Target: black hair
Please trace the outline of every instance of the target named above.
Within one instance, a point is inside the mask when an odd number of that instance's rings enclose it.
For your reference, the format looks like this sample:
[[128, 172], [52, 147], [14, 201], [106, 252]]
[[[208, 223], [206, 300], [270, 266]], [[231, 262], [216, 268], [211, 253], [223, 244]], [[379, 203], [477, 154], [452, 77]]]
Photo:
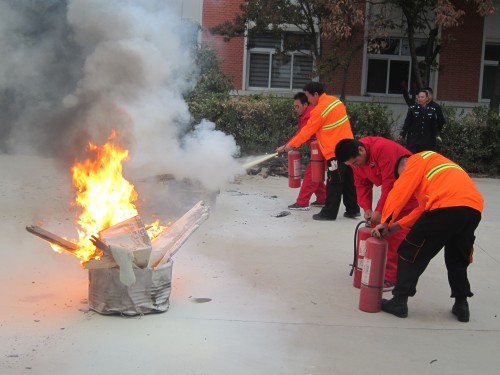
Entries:
[[313, 95], [316, 93], [318, 93], [318, 95], [321, 95], [325, 92], [323, 84], [319, 82], [315, 82], [311, 81], [312, 82], [307, 83], [303, 88], [304, 91], [306, 91], [312, 95]]
[[395, 179], [397, 179], [399, 178], [399, 174], [398, 169], [399, 171], [399, 166], [402, 160], [410, 157], [412, 155], [407, 154], [402, 156], [397, 160], [397, 161], [394, 168], [394, 175]]
[[299, 101], [303, 104], [309, 104], [308, 99], [305, 93], [303, 92], [299, 92], [295, 94], [293, 98], [295, 100], [301, 100]]
[[433, 94], [433, 91], [431, 87], [426, 87], [424, 88], [428, 93]]
[[359, 156], [359, 146], [364, 147], [364, 144], [358, 140], [350, 139], [343, 139], [336, 144], [335, 151], [335, 156], [338, 162], [343, 163], [350, 159]]

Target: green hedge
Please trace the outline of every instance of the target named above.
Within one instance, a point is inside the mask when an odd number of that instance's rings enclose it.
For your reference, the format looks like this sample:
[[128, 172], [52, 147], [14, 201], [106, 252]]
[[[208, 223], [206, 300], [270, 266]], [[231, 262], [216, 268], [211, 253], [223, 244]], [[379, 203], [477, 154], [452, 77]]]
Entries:
[[441, 133], [442, 142], [438, 143], [438, 151], [460, 165], [466, 170], [471, 173], [477, 173], [489, 175], [498, 175], [500, 172], [499, 141], [500, 117], [497, 115], [488, 115], [488, 109], [485, 107], [480, 107], [474, 108], [471, 112], [466, 114], [462, 111], [457, 111], [456, 109], [444, 106], [443, 111], [446, 121], [446, 123]]
[[365, 103], [353, 104], [347, 103], [346, 105], [351, 125], [355, 138], [359, 138], [367, 136], [380, 136], [391, 139], [392, 137], [392, 129], [394, 125], [393, 114], [387, 107], [377, 103]]
[[195, 122], [199, 122], [203, 117], [215, 123], [217, 129], [229, 134], [233, 135], [240, 148], [242, 155], [251, 155], [274, 152], [275, 148], [286, 142], [297, 131], [297, 118], [293, 110], [293, 101], [288, 98], [282, 98], [258, 95], [256, 96], [233, 96], [224, 101], [219, 98], [207, 98], [189, 104]]
[[[293, 99], [261, 95], [245, 96], [233, 96], [226, 99], [218, 95], [212, 95], [204, 98], [188, 102], [194, 123], [198, 123], [204, 118], [214, 122], [217, 129], [234, 136], [241, 149], [243, 155], [257, 154], [267, 152], [272, 152], [275, 148], [288, 140], [297, 131], [297, 117], [293, 110]], [[365, 104], [348, 104], [347, 106], [353, 131], [357, 138], [369, 135], [377, 135], [390, 138], [392, 123], [392, 113], [385, 107], [376, 103], [369, 103]]]
[[[261, 95], [245, 96], [226, 96], [218, 94], [197, 96], [195, 100], [187, 101], [193, 116], [193, 124], [198, 123], [204, 118], [215, 123], [217, 129], [234, 136], [243, 156], [273, 152], [275, 148], [289, 139], [297, 131], [297, 118], [293, 110], [293, 99]], [[469, 172], [490, 175], [500, 175], [500, 115], [489, 116], [486, 107], [479, 107], [466, 114], [444, 105], [443, 110], [446, 122], [441, 135], [442, 141], [439, 145], [438, 151], [456, 162]], [[386, 106], [376, 103], [347, 103], [346, 105], [355, 137], [360, 138], [364, 136], [381, 136], [391, 139], [395, 126], [392, 112]]]

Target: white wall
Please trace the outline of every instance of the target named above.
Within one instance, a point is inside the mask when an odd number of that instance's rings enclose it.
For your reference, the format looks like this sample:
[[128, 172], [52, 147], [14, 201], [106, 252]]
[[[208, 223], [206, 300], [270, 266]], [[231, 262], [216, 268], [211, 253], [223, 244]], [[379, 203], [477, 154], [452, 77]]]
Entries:
[[168, 0], [172, 5], [172, 10], [178, 14], [184, 19], [188, 19], [201, 25], [202, 21], [202, 10], [203, 0]]

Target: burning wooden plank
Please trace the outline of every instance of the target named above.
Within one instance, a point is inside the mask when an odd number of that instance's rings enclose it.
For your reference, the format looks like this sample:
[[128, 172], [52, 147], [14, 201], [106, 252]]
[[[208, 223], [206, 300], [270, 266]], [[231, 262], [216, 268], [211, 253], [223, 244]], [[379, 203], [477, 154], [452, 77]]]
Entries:
[[49, 242], [50, 243], [60, 247], [67, 251], [72, 253], [80, 248], [75, 244], [67, 240], [37, 226], [31, 225], [33, 226], [27, 226], [26, 229], [29, 232]]
[[[156, 268], [167, 262], [172, 255], [180, 248], [191, 234], [208, 218], [209, 212], [209, 207], [204, 205], [202, 201], [201, 200], [180, 218], [167, 228], [151, 241], [152, 250], [150, 249], [147, 253], [148, 257], [147, 268]], [[110, 252], [110, 248], [109, 237], [103, 236], [109, 230], [101, 231], [99, 238], [95, 237], [91, 239], [95, 246], [105, 253], [100, 259], [92, 259], [82, 264], [85, 269], [100, 269], [118, 267], [118, 265]], [[134, 264], [143, 268], [145, 259], [140, 249], [134, 248], [130, 250], [134, 253], [135, 260]], [[129, 219], [134, 223], [138, 222], [139, 217]], [[135, 241], [140, 240], [144, 236], [138, 235]], [[129, 245], [122, 242], [119, 245], [129, 247]], [[120, 223], [117, 227], [127, 227]], [[115, 229], [111, 230], [116, 233]], [[137, 232], [137, 228], [134, 232]]]
[[200, 225], [204, 221], [208, 218], [209, 212], [209, 207], [204, 205], [202, 201], [201, 200], [173, 224], [162, 232], [159, 236], [152, 240], [152, 250], [149, 262], [148, 267], [155, 268], [162, 264], [176, 252], [187, 239]]

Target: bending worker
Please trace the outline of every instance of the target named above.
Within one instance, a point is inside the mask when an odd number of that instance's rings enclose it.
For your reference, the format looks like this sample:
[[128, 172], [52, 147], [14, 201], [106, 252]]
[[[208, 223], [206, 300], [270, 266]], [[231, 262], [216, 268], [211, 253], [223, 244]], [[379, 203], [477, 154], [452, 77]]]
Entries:
[[344, 138], [354, 138], [345, 106], [338, 98], [325, 94], [323, 85], [318, 82], [309, 82], [303, 88], [310, 104], [315, 106], [311, 112], [310, 118], [305, 126], [286, 144], [277, 148], [276, 152], [287, 152], [301, 145], [315, 135], [318, 141], [320, 150], [327, 163], [326, 201], [324, 206], [319, 213], [313, 215], [313, 220], [336, 220], [342, 198], [346, 209], [343, 217], [355, 218], [360, 216], [360, 211], [357, 201], [352, 170], [343, 163], [337, 163], [335, 156], [335, 145]]
[[[412, 154], [406, 148], [391, 140], [381, 137], [363, 137], [358, 140], [350, 139], [344, 139], [337, 144], [335, 151], [338, 162], [342, 162], [353, 168], [358, 204], [364, 211], [364, 220], [370, 220], [372, 227], [380, 223], [383, 207], [395, 181], [394, 170], [396, 164], [400, 157]], [[383, 291], [389, 291], [393, 289], [396, 281], [397, 264], [398, 260], [397, 249], [409, 230], [404, 228], [388, 238], [388, 249]], [[405, 206], [399, 216], [404, 216], [411, 212], [417, 205], [416, 199], [412, 197]], [[373, 210], [373, 186], [381, 186], [381, 194]]]
[[[392, 233], [402, 228], [411, 228], [398, 250], [399, 257], [396, 282], [392, 300], [382, 300], [382, 310], [402, 318], [407, 317], [408, 313], [407, 301], [409, 296], [415, 296], [417, 282], [432, 258], [444, 247], [446, 265], [451, 293], [451, 297], [456, 299], [451, 312], [462, 322], [468, 322], [470, 314], [467, 298], [473, 296], [467, 274], [467, 269], [471, 261], [475, 237], [474, 233], [480, 221], [483, 208], [483, 198], [470, 177], [459, 165], [433, 151], [424, 151], [409, 157], [404, 156], [398, 161], [395, 173], [397, 180], [387, 198], [382, 215], [381, 223], [373, 229], [372, 234], [378, 236]], [[418, 199], [418, 206], [409, 214], [396, 220], [412, 195]]]

